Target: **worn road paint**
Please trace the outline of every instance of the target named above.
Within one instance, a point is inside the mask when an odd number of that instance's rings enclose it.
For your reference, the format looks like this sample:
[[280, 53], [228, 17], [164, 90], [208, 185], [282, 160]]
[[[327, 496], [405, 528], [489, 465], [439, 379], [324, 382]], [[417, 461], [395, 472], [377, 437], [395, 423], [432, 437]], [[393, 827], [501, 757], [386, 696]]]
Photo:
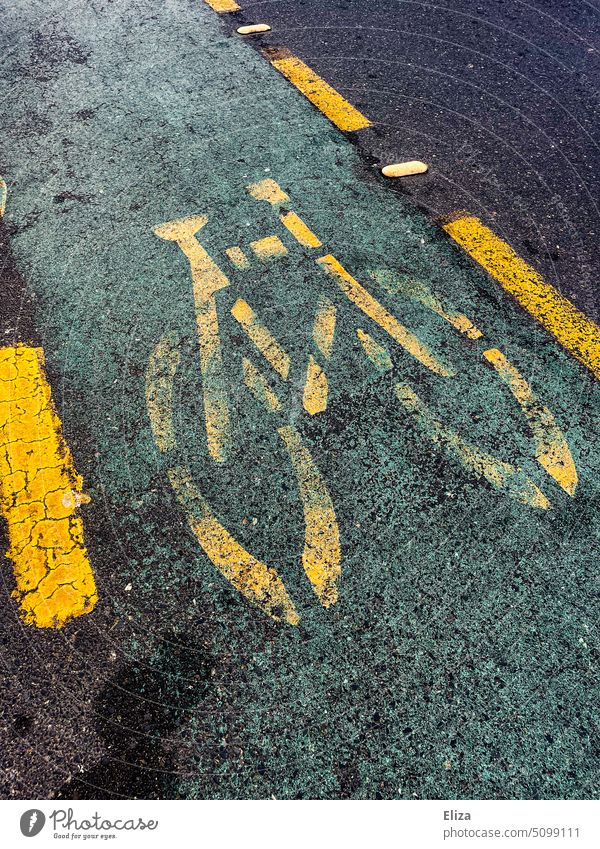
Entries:
[[370, 335], [360, 328], [356, 330], [358, 338], [367, 356], [379, 372], [383, 373], [392, 369], [392, 361], [389, 352], [382, 346], [373, 339]]
[[313, 327], [313, 340], [316, 346], [323, 355], [328, 359], [331, 357], [335, 331], [337, 311], [335, 305], [328, 298], [321, 297], [318, 306]]
[[303, 405], [305, 410], [312, 416], [324, 411], [327, 407], [328, 391], [328, 382], [326, 374], [312, 355], [310, 354], [303, 394]]
[[443, 223], [444, 228], [449, 235], [482, 266], [535, 318], [576, 358], [600, 378], [600, 328], [596, 324], [564, 297], [536, 271], [517, 255], [513, 249], [475, 216], [465, 215]]
[[265, 202], [275, 207], [288, 202], [291, 198], [284, 192], [276, 181], [270, 178], [266, 178], [257, 183], [248, 185], [246, 188], [249, 194], [257, 200]]
[[439, 422], [416, 394], [407, 384], [398, 383], [395, 389], [398, 399], [403, 406], [414, 415], [419, 424], [435, 444], [439, 445], [465, 468], [479, 477], [483, 477], [496, 489], [505, 491], [510, 496], [527, 506], [544, 509], [550, 508], [551, 504], [543, 493], [526, 475], [521, 469], [496, 458], [464, 440], [457, 432]]
[[218, 13], [224, 13], [240, 11], [241, 7], [233, 0], [204, 0], [205, 3]]
[[193, 483], [190, 471], [185, 466], [169, 469], [168, 475], [175, 493], [186, 514], [187, 521], [198, 542], [211, 561], [222, 574], [241, 594], [275, 620], [295, 625], [299, 622], [299, 617], [282, 581], [276, 571], [255, 558], [235, 540], [212, 513], [208, 504]]
[[300, 244], [305, 247], [312, 248], [320, 247], [322, 243], [314, 233], [295, 212], [291, 211], [281, 215], [280, 219], [282, 223]]
[[232, 316], [238, 321], [249, 337], [270, 364], [280, 375], [283, 379], [287, 379], [291, 362], [289, 356], [265, 326], [260, 321], [248, 303], [242, 299], [238, 299], [231, 309]]
[[83, 480], [76, 472], [70, 451], [62, 435], [61, 422], [53, 407], [50, 388], [43, 370], [44, 357], [41, 349], [20, 345], [0, 349], [0, 463], [1, 511], [7, 522], [10, 548], [6, 555], [13, 561], [16, 586], [13, 596], [20, 602], [23, 621], [41, 628], [61, 628], [69, 619], [90, 612], [97, 602], [95, 580], [83, 541], [83, 522], [77, 511], [86, 498], [82, 495]]
[[333, 255], [327, 255], [315, 260], [328, 274], [334, 278], [346, 296], [364, 313], [379, 325], [399, 344], [412, 356], [423, 365], [435, 373], [445, 377], [453, 376], [453, 371], [434, 356], [432, 352], [393, 316], [357, 281], [346, 271]]
[[0, 218], [3, 217], [6, 209], [7, 195], [7, 185], [4, 179], [0, 176]]
[[498, 349], [491, 349], [484, 352], [483, 356], [493, 367], [501, 379], [508, 387], [520, 406], [529, 423], [535, 442], [535, 455], [537, 460], [543, 467], [569, 495], [574, 496], [578, 480], [577, 471], [568, 444], [551, 411], [541, 403], [527, 382], [518, 371]]
[[248, 268], [250, 264], [248, 259], [243, 250], [238, 246], [233, 246], [226, 249], [225, 252], [231, 263], [239, 270], [244, 270]]
[[393, 271], [385, 269], [378, 269], [368, 273], [371, 278], [390, 294], [401, 294], [421, 304], [448, 322], [458, 331], [472, 340], [480, 339], [484, 334], [472, 322], [469, 318], [446, 303], [445, 306], [441, 301], [422, 281], [414, 279], [408, 275], [400, 275]]
[[302, 560], [304, 570], [322, 605], [328, 607], [335, 603], [338, 597], [337, 582], [341, 573], [341, 553], [339, 537], [339, 530], [333, 505], [326, 485], [310, 454], [303, 444], [300, 436], [293, 426], [278, 427], [278, 432], [289, 454], [298, 482], [300, 496], [303, 504], [305, 527], [305, 543]]
[[176, 242], [189, 261], [199, 342], [207, 445], [210, 456], [217, 462], [222, 462], [226, 459], [230, 438], [230, 425], [226, 383], [224, 376], [215, 295], [217, 291], [230, 285], [228, 279], [197, 240], [196, 233], [205, 226], [208, 220], [206, 216], [198, 215], [175, 220], [154, 227], [154, 233], [161, 239]]
[[371, 126], [371, 122], [308, 66], [296, 57], [281, 49], [275, 50], [266, 50], [265, 54], [273, 66], [281, 73], [303, 94], [333, 123], [341, 130], [345, 132], [356, 131]]
[[158, 344], [151, 356], [146, 373], [145, 389], [147, 406], [153, 435], [157, 445], [163, 453], [176, 447], [172, 416], [172, 400], [173, 382], [180, 360], [180, 354], [168, 337], [163, 337]]
[[271, 412], [279, 412], [282, 408], [280, 401], [262, 373], [254, 365], [249, 359], [243, 357], [243, 362], [244, 382], [257, 400]]
[[250, 243], [250, 247], [257, 257], [263, 261], [267, 261], [274, 258], [288, 254], [287, 248], [283, 244], [278, 236], [273, 235], [265, 237]]

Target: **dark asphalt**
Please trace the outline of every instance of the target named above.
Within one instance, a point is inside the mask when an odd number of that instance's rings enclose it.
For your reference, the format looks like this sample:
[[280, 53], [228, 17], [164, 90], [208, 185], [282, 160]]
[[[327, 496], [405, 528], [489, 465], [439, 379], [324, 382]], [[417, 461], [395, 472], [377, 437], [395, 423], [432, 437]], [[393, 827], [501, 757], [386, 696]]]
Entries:
[[484, 219], [565, 295], [596, 320], [600, 318], [599, 190], [600, 186], [600, 9], [588, 2], [497, 0], [443, 0], [434, 4], [409, 0], [284, 0], [261, 2], [247, 1], [238, 15], [224, 18], [224, 25], [233, 27], [233, 18], [269, 23], [274, 29], [259, 40], [264, 44], [285, 46], [301, 58], [374, 122], [374, 128], [358, 133], [356, 140], [375, 168], [392, 161], [422, 159], [430, 165], [429, 174], [402, 181], [402, 189], [436, 217], [464, 208]]

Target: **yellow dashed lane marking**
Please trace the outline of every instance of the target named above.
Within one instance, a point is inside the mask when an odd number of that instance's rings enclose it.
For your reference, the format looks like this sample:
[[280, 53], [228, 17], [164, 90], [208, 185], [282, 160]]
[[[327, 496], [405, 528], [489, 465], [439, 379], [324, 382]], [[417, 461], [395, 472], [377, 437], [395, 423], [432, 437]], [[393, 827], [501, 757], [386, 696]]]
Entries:
[[537, 272], [516, 254], [514, 250], [476, 217], [465, 215], [444, 224], [444, 230], [481, 265], [532, 315], [575, 357], [592, 371], [600, 379], [600, 328], [563, 296]]
[[82, 494], [83, 479], [76, 473], [70, 451], [62, 436], [61, 423], [52, 405], [50, 388], [43, 371], [43, 353], [41, 349], [20, 346], [0, 348], [0, 509], [7, 522], [10, 548], [7, 554], [14, 564], [16, 587], [13, 596], [20, 602], [23, 621], [41, 628], [63, 626], [69, 619], [91, 611], [97, 602], [95, 581], [83, 542], [83, 522], [78, 513], [79, 505], [87, 499]]
[[242, 299], [238, 299], [231, 309], [232, 315], [241, 325], [249, 337], [273, 368], [280, 374], [283, 379], [287, 379], [291, 362], [289, 356], [265, 326], [260, 321], [248, 303]]
[[535, 455], [538, 462], [557, 482], [569, 495], [574, 495], [578, 479], [576, 468], [568, 445], [550, 410], [540, 402], [525, 379], [498, 349], [491, 349], [484, 352], [483, 356], [493, 367], [516, 399], [529, 423], [535, 442]]
[[204, 0], [206, 4], [210, 6], [215, 11], [219, 13], [224, 13], [240, 11], [241, 7], [233, 0]]
[[299, 59], [280, 49], [275, 53], [266, 52], [266, 56], [274, 67], [279, 71], [331, 121], [341, 130], [347, 132], [359, 130], [370, 126], [371, 122], [308, 66]]

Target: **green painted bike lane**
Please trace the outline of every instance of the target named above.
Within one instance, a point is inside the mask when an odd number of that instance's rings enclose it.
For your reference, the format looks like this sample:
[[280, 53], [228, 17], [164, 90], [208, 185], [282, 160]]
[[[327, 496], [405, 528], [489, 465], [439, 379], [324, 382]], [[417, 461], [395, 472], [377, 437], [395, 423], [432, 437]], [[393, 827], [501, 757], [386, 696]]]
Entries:
[[[117, 617], [120, 651], [162, 681], [155, 689], [131, 673], [108, 682], [96, 705], [98, 734], [106, 740], [104, 760], [77, 782], [75, 792], [94, 795], [88, 784], [128, 795], [129, 762], [151, 768], [162, 794], [192, 797], [593, 797], [598, 779], [598, 395], [594, 380], [457, 249], [440, 229], [369, 176], [351, 144], [244, 43], [223, 34], [215, 14], [194, 0], [152, 4], [118, 1], [106, 7], [19, 2], [4, 15], [3, 174], [9, 189], [6, 219], [18, 268], [36, 298], [36, 322], [64, 431], [93, 502], [82, 511], [100, 602], [85, 618]], [[204, 397], [214, 374], [202, 381], [190, 262], [175, 242], [156, 237], [156, 225], [195, 215], [208, 218], [196, 238], [229, 282], [215, 294], [223, 362], [217, 389], [226, 400], [229, 420], [227, 460], [216, 463], [208, 451]], [[299, 618], [297, 625], [277, 621], [242, 597], [203, 552], [168, 477], [172, 469], [189, 469], [192, 485], [235, 541], [278, 575]], [[304, 501], [280, 429], [299, 436], [326, 488], [337, 522], [341, 555], [337, 602], [324, 607], [303, 570]], [[568, 447], [578, 479], [562, 487], [539, 461], [530, 419], [483, 352], [499, 349], [537, 399], [526, 408], [548, 433], [547, 409]], [[331, 356], [319, 359], [329, 387], [327, 409], [310, 416], [304, 406], [307, 362], [320, 356], [313, 339], [314, 317], [325, 298], [337, 311]], [[172, 440], [160, 451], [147, 404], [148, 367], [162, 339], [168, 350], [172, 382]], [[285, 377], [262, 357], [231, 309], [245, 301], [290, 359]], [[369, 314], [365, 290], [426, 347], [448, 376], [431, 369]], [[244, 382], [244, 358], [260, 369], [280, 401], [281, 410], [267, 411]], [[289, 208], [298, 214], [323, 244], [316, 248], [300, 245], [278, 217]], [[333, 254], [360, 287], [354, 298], [316, 259]], [[171, 748], [186, 778], [161, 771], [161, 757], [144, 758], [144, 747]], [[289, 196], [279, 209], [246, 189], [273, 180]], [[466, 315], [483, 335], [471, 339], [451, 325], [447, 315]], [[150, 705], [148, 726], [126, 718], [144, 716], [143, 699], [170, 705], [169, 722]], [[356, 329], [387, 350], [374, 365], [367, 356]], [[282, 255], [266, 257], [250, 244], [275, 235]], [[235, 245], [245, 252], [248, 268], [236, 268], [224, 252]], [[185, 648], [168, 650], [172, 633]]]

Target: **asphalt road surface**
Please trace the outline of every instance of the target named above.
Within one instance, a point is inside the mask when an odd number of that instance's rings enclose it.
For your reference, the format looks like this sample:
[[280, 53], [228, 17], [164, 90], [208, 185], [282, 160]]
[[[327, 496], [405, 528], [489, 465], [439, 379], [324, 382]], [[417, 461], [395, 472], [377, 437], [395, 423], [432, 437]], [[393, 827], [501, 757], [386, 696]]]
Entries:
[[434, 3], [405, 0], [282, 0], [262, 2], [243, 2], [243, 19], [269, 23], [273, 30], [262, 37], [263, 43], [284, 44], [364, 112], [375, 125], [356, 140], [375, 168], [389, 162], [418, 159], [431, 165], [427, 177], [404, 181], [402, 190], [436, 217], [464, 208], [483, 218], [564, 293], [595, 319], [600, 318], [600, 258], [598, 254], [600, 178], [599, 124], [600, 116], [600, 9], [592, 3], [557, 0], [484, 0], [444, 0]]
[[[544, 291], [586, 350], [557, 340], [562, 332], [510, 295], [510, 285], [538, 286], [526, 267], [504, 254], [504, 284], [457, 246], [434, 218], [465, 206], [589, 315], [594, 316], [596, 148], [593, 143], [596, 12], [584, 3], [542, 13], [522, 4], [452, 5], [452, 13], [419, 4], [333, 3], [256, 4], [222, 15], [197, 0], [44, 0], [2, 4], [2, 176], [8, 190], [3, 232], [0, 460], [3, 522], [2, 605], [1, 794], [7, 798], [591, 798], [600, 780], [598, 516], [600, 469], [597, 328]], [[256, 49], [271, 45], [290, 49], [371, 120], [371, 127], [345, 134], [321, 113]], [[382, 178], [374, 163], [415, 157], [430, 162], [431, 171], [398, 187]], [[266, 16], [274, 29], [259, 41], [238, 36], [237, 25]]]

